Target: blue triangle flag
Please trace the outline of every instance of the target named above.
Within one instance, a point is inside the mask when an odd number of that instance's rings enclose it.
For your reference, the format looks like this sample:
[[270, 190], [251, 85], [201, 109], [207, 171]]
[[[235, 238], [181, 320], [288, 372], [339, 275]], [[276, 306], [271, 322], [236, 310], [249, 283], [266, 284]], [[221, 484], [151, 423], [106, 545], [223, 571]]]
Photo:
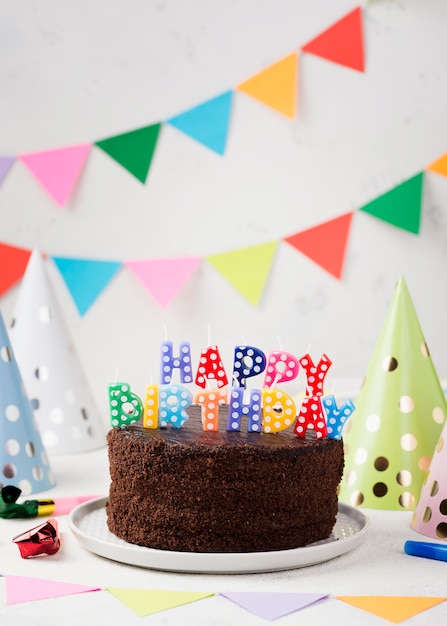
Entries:
[[201, 104], [167, 120], [166, 122], [217, 153], [223, 156], [225, 150], [233, 98], [233, 91], [231, 90], [219, 96], [205, 102]]
[[55, 263], [65, 282], [75, 303], [80, 315], [84, 315], [117, 272], [123, 264], [122, 262], [116, 262], [97, 260], [78, 259], [62, 257], [51, 257]]

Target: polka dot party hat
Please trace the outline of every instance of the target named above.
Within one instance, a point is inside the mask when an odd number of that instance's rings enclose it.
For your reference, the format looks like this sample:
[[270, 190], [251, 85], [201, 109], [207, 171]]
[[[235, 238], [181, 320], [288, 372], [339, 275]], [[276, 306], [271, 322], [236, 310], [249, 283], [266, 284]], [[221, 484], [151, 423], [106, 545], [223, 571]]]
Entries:
[[32, 404], [43, 442], [48, 454], [70, 454], [94, 449], [105, 445], [105, 425], [101, 421], [79, 360], [75, 350], [40, 253], [35, 249], [29, 260], [20, 289], [9, 334], [27, 391]]
[[405, 280], [401, 277], [396, 285], [394, 295], [366, 374], [365, 380], [355, 404], [356, 410], [349, 421], [344, 432], [345, 452], [345, 470], [340, 489], [339, 499], [353, 505], [376, 509], [397, 510], [414, 509], [417, 500], [447, 413], [446, 400], [427, 347]]
[[436, 539], [442, 539], [447, 540], [447, 422], [446, 422], [436, 447], [434, 453], [428, 472], [426, 475], [412, 521], [412, 525], [413, 529], [423, 534]]
[[3, 319], [0, 313], [0, 468], [0, 486], [12, 485], [21, 489], [23, 495], [44, 491], [54, 486], [55, 482], [34, 416], [30, 401], [25, 392], [21, 376], [5, 326]]

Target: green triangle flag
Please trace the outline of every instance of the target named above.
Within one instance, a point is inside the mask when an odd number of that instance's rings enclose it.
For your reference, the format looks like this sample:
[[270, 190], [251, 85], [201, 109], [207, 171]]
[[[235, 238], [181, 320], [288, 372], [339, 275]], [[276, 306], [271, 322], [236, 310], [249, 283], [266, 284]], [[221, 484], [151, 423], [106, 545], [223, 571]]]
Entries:
[[142, 617], [158, 612], [197, 601], [215, 595], [214, 593], [161, 590], [141, 589], [115, 588], [107, 588], [106, 590], [131, 609], [138, 615]]
[[437, 375], [410, 295], [403, 276], [396, 285], [393, 298], [375, 348], [361, 389], [355, 403], [356, 409], [346, 426], [343, 436], [345, 447], [345, 471], [340, 487], [339, 499], [354, 506], [386, 510], [410, 510], [414, 508], [418, 498], [447, 414], [447, 402]]
[[93, 144], [100, 148], [123, 167], [144, 184], [146, 180], [155, 150], [161, 126], [161, 122], [146, 127], [121, 134], [102, 140], [98, 141]]
[[360, 208], [360, 210], [370, 214], [373, 216], [400, 228], [416, 234], [419, 234], [421, 211], [423, 179], [423, 171], [415, 176], [404, 182]]
[[277, 246], [277, 242], [270, 242], [270, 243], [249, 247], [221, 254], [210, 256], [205, 259], [245, 297], [252, 304], [257, 305], [261, 297], [273, 260]]

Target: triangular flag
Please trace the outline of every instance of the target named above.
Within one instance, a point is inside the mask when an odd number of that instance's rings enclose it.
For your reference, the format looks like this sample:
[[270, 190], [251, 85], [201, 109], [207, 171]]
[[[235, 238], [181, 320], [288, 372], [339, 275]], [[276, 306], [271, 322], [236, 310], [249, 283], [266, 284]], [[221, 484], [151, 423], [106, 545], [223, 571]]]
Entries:
[[444, 597], [401, 596], [400, 596], [337, 596], [337, 599], [364, 610], [393, 623], [399, 623], [416, 615], [445, 601]]
[[273, 242], [206, 257], [206, 260], [225, 278], [252, 304], [257, 305], [261, 297], [273, 260], [277, 246], [277, 242]]
[[313, 54], [338, 64], [363, 72], [365, 68], [362, 19], [362, 11], [361, 7], [357, 7], [330, 27], [324, 31], [301, 48], [302, 51]]
[[447, 153], [441, 157], [430, 164], [426, 169], [428, 171], [434, 172], [443, 176], [447, 177]]
[[236, 603], [241, 607], [262, 618], [268, 620], [274, 620], [304, 608], [316, 602], [327, 598], [328, 594], [302, 593], [272, 592], [232, 592], [219, 594]]
[[423, 171], [408, 180], [363, 206], [359, 210], [363, 211], [375, 217], [393, 225], [418, 235], [420, 226], [423, 182]]
[[6, 603], [11, 604], [51, 598], [95, 591], [100, 591], [100, 588], [82, 585], [50, 580], [19, 576], [6, 575], [5, 579], [6, 585]]
[[227, 140], [230, 117], [232, 105], [233, 95], [233, 91], [228, 91], [220, 95], [167, 120], [167, 123], [219, 154], [224, 155]]
[[90, 143], [64, 148], [19, 155], [18, 157], [26, 166], [33, 175], [60, 207], [64, 206], [70, 195], [84, 165], [91, 147]]
[[147, 290], [162, 307], [166, 307], [177, 294], [190, 277], [193, 272], [201, 262], [201, 258], [197, 257], [187, 257], [183, 258], [177, 258], [157, 259], [137, 261], [126, 261], [125, 264], [141, 282]]
[[350, 230], [353, 213], [349, 213], [293, 235], [283, 240], [288, 243], [307, 256], [335, 277], [340, 279], [342, 275], [348, 238]]
[[5, 156], [0, 156], [0, 184], [2, 183], [13, 164], [15, 160], [15, 157]]
[[123, 167], [128, 170], [131, 174], [144, 184], [146, 181], [150, 166], [153, 158], [161, 127], [161, 122], [138, 129], [95, 142], [96, 145]]
[[31, 251], [2, 243], [0, 243], [0, 265], [1, 269], [0, 276], [0, 296], [1, 296], [21, 279], [25, 271], [29, 259], [31, 255]]
[[214, 595], [214, 593], [160, 590], [142, 589], [112, 588], [105, 589], [141, 617], [194, 602]]
[[52, 256], [52, 259], [55, 263], [63, 278], [77, 307], [79, 313], [82, 317], [115, 275], [122, 265], [122, 262], [114, 262], [99, 260], [78, 259]]
[[295, 52], [241, 83], [237, 87], [238, 91], [245, 93], [277, 111], [292, 119], [296, 117], [298, 74], [298, 54]]

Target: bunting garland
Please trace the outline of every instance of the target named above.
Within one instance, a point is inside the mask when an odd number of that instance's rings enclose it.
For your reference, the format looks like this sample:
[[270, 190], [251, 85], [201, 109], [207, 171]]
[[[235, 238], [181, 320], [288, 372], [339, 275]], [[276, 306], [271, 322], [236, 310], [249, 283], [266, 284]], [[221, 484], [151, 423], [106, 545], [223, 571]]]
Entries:
[[[221, 156], [225, 153], [236, 91], [257, 101], [289, 119], [296, 118], [299, 54], [295, 51], [225, 92], [168, 119], [94, 142], [14, 156], [0, 156], [0, 184], [4, 181], [16, 160], [22, 162], [60, 208], [66, 204], [80, 176], [92, 146], [100, 149], [141, 183], [146, 183], [160, 137], [162, 125], [166, 123]], [[161, 307], [168, 307], [202, 261], [206, 261], [252, 305], [259, 304], [272, 268], [277, 247], [280, 242], [287, 243], [338, 280], [342, 278], [353, 215], [352, 211], [275, 241], [207, 256], [203, 259], [199, 257], [110, 261], [59, 257], [51, 257], [60, 272], [81, 316], [85, 314], [123, 265], [133, 274]], [[348, 68], [365, 72], [362, 7], [358, 7], [300, 48], [300, 52], [315, 55]], [[414, 234], [420, 233], [424, 170], [360, 207], [358, 211]], [[23, 276], [31, 251], [0, 241], [0, 296], [14, 286]], [[447, 177], [447, 153], [428, 165], [425, 170]]]
[[[67, 202], [84, 165], [90, 148], [95, 145], [142, 183], [146, 183], [162, 126], [165, 122], [220, 155], [224, 154], [227, 142], [235, 91], [246, 94], [277, 112], [291, 119], [295, 119], [297, 104], [298, 65], [298, 51], [292, 53], [222, 94], [168, 119], [91, 143], [19, 155], [18, 159], [25, 165], [59, 207], [63, 207]], [[312, 53], [351, 69], [364, 72], [364, 48], [361, 7], [358, 7], [300, 50]], [[15, 156], [0, 156], [0, 185], [15, 160]]]

